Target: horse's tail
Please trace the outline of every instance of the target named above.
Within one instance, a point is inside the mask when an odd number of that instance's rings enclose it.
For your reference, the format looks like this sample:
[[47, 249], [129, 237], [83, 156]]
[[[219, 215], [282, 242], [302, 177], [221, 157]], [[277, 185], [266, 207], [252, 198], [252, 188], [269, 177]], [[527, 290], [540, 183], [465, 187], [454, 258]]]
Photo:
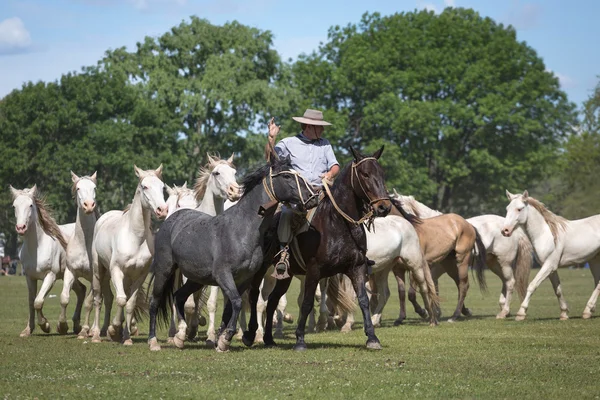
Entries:
[[475, 245], [473, 248], [471, 255], [471, 260], [475, 259], [472, 265], [476, 273], [477, 280], [479, 284], [481, 292], [487, 291], [487, 285], [485, 279], [484, 271], [486, 264], [486, 249], [481, 239], [481, 237], [477, 229], [473, 226], [476, 235], [475, 240]]
[[533, 247], [528, 237], [524, 234], [519, 237], [516, 259], [513, 263], [513, 267], [515, 278], [515, 287], [522, 301], [525, 298], [529, 281], [530, 270], [533, 263]]
[[143, 284], [142, 284], [138, 290], [136, 301], [136, 305], [134, 309], [134, 313], [133, 316], [138, 324], [144, 317], [148, 317], [148, 313], [149, 307], [148, 297], [146, 293], [146, 289]]
[[328, 278], [327, 292], [326, 290], [328, 299], [330, 299], [335, 311], [339, 315], [346, 315], [353, 312], [355, 307], [354, 298], [354, 291], [352, 287], [348, 287], [344, 282], [340, 282], [345, 279], [343, 274], [338, 274]]

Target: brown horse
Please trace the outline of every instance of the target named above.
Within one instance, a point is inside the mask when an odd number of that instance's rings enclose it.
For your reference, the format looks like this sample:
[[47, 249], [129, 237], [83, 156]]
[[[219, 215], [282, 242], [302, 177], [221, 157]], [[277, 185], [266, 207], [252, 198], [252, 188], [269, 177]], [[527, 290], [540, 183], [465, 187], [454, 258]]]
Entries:
[[[486, 287], [483, 273], [486, 257], [486, 250], [476, 229], [461, 216], [450, 213], [431, 218], [421, 219], [419, 223], [412, 223], [418, 235], [423, 253], [430, 267], [434, 264], [439, 263], [443, 269], [456, 283], [458, 290], [458, 301], [456, 309], [449, 321], [454, 322], [462, 313], [469, 317], [472, 313], [463, 305], [469, 287], [468, 276], [469, 264], [474, 266], [478, 282], [482, 291]], [[393, 268], [398, 283], [401, 306], [401, 312], [396, 324], [400, 324], [405, 317], [403, 304], [405, 268], [400, 263]], [[397, 199], [391, 199], [394, 206], [389, 214], [403, 216], [401, 210], [403, 205]], [[424, 317], [425, 313], [416, 303], [416, 297], [412, 288], [409, 293], [409, 299], [414, 298], [415, 311]]]

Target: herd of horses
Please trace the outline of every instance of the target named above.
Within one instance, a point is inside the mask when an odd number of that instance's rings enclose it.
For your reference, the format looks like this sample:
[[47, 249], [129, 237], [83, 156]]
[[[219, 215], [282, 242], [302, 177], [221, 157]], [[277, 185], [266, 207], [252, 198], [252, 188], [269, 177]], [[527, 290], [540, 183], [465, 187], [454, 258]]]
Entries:
[[[356, 300], [360, 308], [369, 350], [382, 348], [374, 328], [380, 324], [383, 309], [390, 296], [387, 277], [393, 272], [398, 284], [400, 311], [396, 326], [406, 318], [405, 291], [416, 312], [434, 327], [441, 316], [437, 286], [438, 277], [447, 272], [459, 288], [457, 306], [449, 321], [472, 314], [464, 302], [469, 287], [468, 272], [471, 267], [481, 288], [485, 288], [484, 270], [486, 266], [502, 280], [498, 318], [507, 318], [515, 289], [523, 300], [515, 319], [524, 320], [531, 296], [543, 280], [549, 277], [560, 304], [560, 319], [568, 319], [568, 308], [561, 289], [557, 268], [589, 261], [595, 287], [582, 315], [590, 319], [600, 292], [600, 215], [571, 222], [550, 212], [544, 205], [527, 194], [506, 193], [509, 200], [506, 217], [486, 215], [465, 219], [456, 214], [442, 214], [409, 197], [387, 191], [380, 159], [383, 147], [370, 156], [350, 148], [353, 160], [347, 164], [325, 194], [317, 192], [291, 165], [290, 160], [272, 155], [269, 162], [237, 181], [232, 156], [226, 160], [209, 155], [207, 165], [200, 169], [194, 188], [167, 186], [168, 197], [165, 201], [161, 165], [155, 171], [133, 167], [139, 180], [132, 203], [124, 210], [113, 210], [100, 215], [96, 200], [96, 174], [81, 177], [71, 172], [77, 211], [76, 223], [57, 225], [36, 186], [20, 190], [11, 187], [16, 222], [15, 229], [22, 238], [21, 256], [29, 292], [29, 319], [21, 337], [31, 336], [36, 324], [48, 334], [51, 326], [42, 311], [45, 297], [58, 279], [64, 279], [57, 332], [68, 334], [67, 309], [72, 289], [77, 297], [72, 330], [81, 339], [91, 337], [92, 342], [101, 342], [103, 336], [130, 346], [142, 313], [148, 311], [150, 320], [148, 344], [153, 352], [161, 348], [156, 336], [157, 322], [170, 323], [169, 340], [182, 349], [186, 340], [195, 340], [200, 326], [206, 323], [201, 311], [206, 304], [209, 316], [207, 339], [220, 353], [228, 350], [240, 320], [242, 342], [249, 347], [258, 342], [274, 347], [273, 324], [277, 327], [275, 337], [282, 334], [282, 320], [293, 318], [285, 313], [287, 290], [293, 278], [277, 280], [271, 276], [273, 259], [279, 248], [276, 233], [280, 204], [287, 204], [303, 212], [313, 209], [291, 248], [290, 275], [302, 278], [295, 350], [305, 350], [305, 329], [324, 329], [335, 322], [345, 332], [352, 328]], [[218, 288], [222, 289], [225, 301], [220, 328], [215, 330]], [[534, 279], [528, 284], [534, 258], [542, 265]], [[157, 232], [153, 229], [152, 216], [164, 220]], [[317, 321], [313, 310], [316, 297], [320, 306]], [[116, 294], [116, 312], [111, 320], [111, 311]], [[424, 307], [417, 302], [416, 291], [420, 292]], [[105, 309], [102, 327], [100, 321], [102, 303]], [[250, 311], [249, 323], [245, 323], [245, 309]], [[92, 283], [89, 292], [81, 280]]]

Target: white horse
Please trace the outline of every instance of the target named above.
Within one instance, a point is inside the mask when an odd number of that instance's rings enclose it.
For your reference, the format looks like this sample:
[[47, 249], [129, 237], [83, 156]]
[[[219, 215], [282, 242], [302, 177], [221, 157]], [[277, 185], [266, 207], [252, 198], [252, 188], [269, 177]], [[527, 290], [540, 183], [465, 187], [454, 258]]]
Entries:
[[[132, 322], [136, 308], [137, 296], [148, 273], [154, 248], [154, 239], [151, 227], [151, 216], [153, 212], [159, 219], [167, 216], [168, 209], [164, 199], [164, 184], [161, 179], [162, 173], [162, 164], [155, 170], [142, 170], [134, 165], [134, 169], [139, 181], [131, 207], [124, 211], [114, 210], [108, 212], [98, 219], [95, 228], [92, 249], [93, 282], [95, 317], [94, 324], [92, 328], [93, 342], [100, 342], [99, 318], [103, 288], [106, 288], [110, 278], [116, 291], [117, 311], [114, 319], [108, 329], [108, 333], [113, 341], [118, 341], [123, 319], [123, 308], [126, 312], [126, 326], [123, 332], [123, 345], [131, 345]], [[105, 322], [110, 319], [110, 311], [108, 308], [105, 312]]]
[[[73, 183], [72, 193], [76, 200], [77, 210], [77, 215], [73, 234], [70, 236], [66, 250], [66, 266], [69, 273], [65, 273], [63, 287], [60, 298], [62, 310], [59, 320], [59, 333], [67, 334], [68, 327], [65, 318], [66, 308], [70, 299], [70, 291], [72, 286], [80, 277], [92, 283], [91, 250], [94, 228], [98, 215], [95, 198], [96, 194], [96, 171], [93, 175], [80, 177], [71, 171], [71, 175]], [[89, 321], [93, 299], [91, 287], [85, 299], [85, 315], [83, 327], [79, 326], [79, 320], [74, 321], [74, 331], [79, 332], [78, 339], [86, 338], [89, 332]], [[112, 304], [112, 298], [109, 303]]]
[[[21, 332], [20, 337], [27, 337], [31, 335], [35, 327], [35, 313], [38, 317], [38, 324], [43, 332], [50, 333], [50, 325], [44, 315], [42, 310], [45, 298], [57, 279], [62, 279], [64, 275], [70, 274], [65, 269], [65, 249], [67, 245], [66, 238], [72, 235], [75, 224], [58, 225], [49, 213], [48, 207], [42, 199], [38, 197], [36, 185], [29, 189], [17, 190], [10, 185], [16, 222], [15, 228], [18, 235], [23, 236], [23, 243], [19, 253], [27, 283], [29, 295], [29, 318], [26, 328]], [[73, 317], [74, 322], [79, 319], [79, 315], [85, 294], [85, 287], [79, 283], [73, 286], [78, 298], [76, 311]], [[38, 280], [43, 280], [42, 286], [36, 296]]]
[[539, 201], [529, 196], [527, 190], [522, 194], [512, 194], [506, 191], [506, 195], [510, 201], [502, 230], [502, 235], [510, 237], [517, 226], [522, 226], [532, 243], [539, 261], [543, 265], [527, 288], [527, 292], [515, 319], [519, 321], [525, 319], [531, 297], [540, 284], [549, 277], [559, 302], [561, 320], [568, 320], [568, 307], [563, 295], [559, 277], [557, 272], [558, 268], [588, 262], [594, 279], [595, 288], [583, 312], [583, 319], [589, 319], [595, 310], [596, 302], [600, 292], [600, 215], [595, 215], [587, 218], [571, 221], [554, 214]]
[[[497, 215], [489, 214], [467, 219], [477, 230], [486, 249], [486, 263], [489, 269], [502, 280], [502, 288], [499, 299], [500, 311], [495, 318], [504, 319], [510, 314], [510, 305], [514, 289], [524, 298], [529, 279], [529, 275], [533, 261], [533, 249], [530, 241], [524, 231], [517, 227], [511, 237], [505, 237], [500, 233], [505, 219]], [[443, 214], [440, 212], [432, 209], [410, 196], [401, 196], [394, 190], [395, 197], [399, 199], [407, 211], [416, 214], [423, 218], [430, 218]], [[446, 272], [440, 264], [434, 264], [431, 268], [431, 272], [436, 285], [439, 277]]]

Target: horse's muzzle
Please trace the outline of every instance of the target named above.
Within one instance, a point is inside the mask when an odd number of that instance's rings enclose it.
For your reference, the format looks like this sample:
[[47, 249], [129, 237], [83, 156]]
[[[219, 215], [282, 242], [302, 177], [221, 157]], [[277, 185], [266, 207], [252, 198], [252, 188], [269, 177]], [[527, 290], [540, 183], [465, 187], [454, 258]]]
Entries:
[[23, 236], [25, 233], [27, 229], [27, 225], [25, 224], [20, 224], [22, 225], [17, 224], [16, 226], [15, 224], [15, 229], [18, 235]]
[[382, 200], [378, 201], [372, 205], [375, 217], [384, 217], [388, 215], [392, 208], [392, 204], [390, 200], [388, 199], [384, 199], [386, 200]]
[[505, 237], [510, 237], [512, 233], [512, 229], [505, 227], [501, 230], [502, 235]]

